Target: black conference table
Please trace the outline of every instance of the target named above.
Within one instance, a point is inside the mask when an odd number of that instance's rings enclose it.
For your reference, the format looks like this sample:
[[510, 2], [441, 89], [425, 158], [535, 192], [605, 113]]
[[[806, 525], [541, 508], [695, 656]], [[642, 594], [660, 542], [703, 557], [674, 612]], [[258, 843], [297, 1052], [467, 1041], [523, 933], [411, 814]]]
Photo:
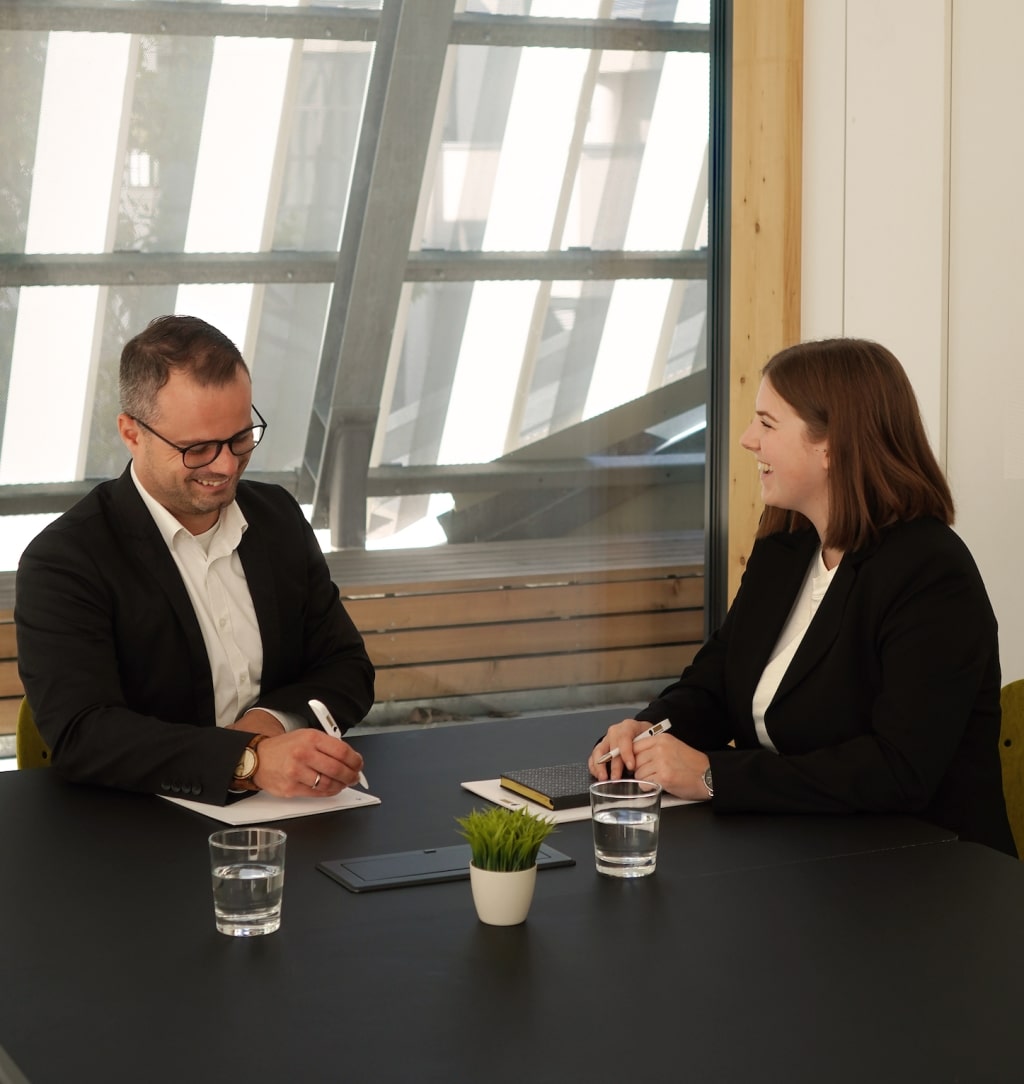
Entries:
[[280, 822], [288, 834], [283, 924], [273, 936], [229, 939], [214, 930], [206, 839], [218, 823], [155, 798], [68, 784], [50, 770], [2, 773], [0, 1045], [32, 1084], [55, 1082], [272, 1081], [560, 1081], [657, 1078], [711, 1081], [1019, 1081], [1024, 1075], [1018, 1018], [1024, 999], [1024, 870], [1022, 864], [912, 818], [892, 816], [716, 816], [706, 804], [665, 810], [656, 875], [624, 883], [595, 874], [589, 821], [561, 825], [551, 844], [576, 858], [575, 866], [541, 871], [528, 921], [520, 927], [494, 928], [478, 923], [466, 881], [353, 894], [314, 868], [320, 860], [459, 843], [454, 817], [484, 803], [459, 787], [460, 780], [493, 778], [502, 770], [580, 758], [618, 712], [594, 712], [352, 737], [381, 805]]

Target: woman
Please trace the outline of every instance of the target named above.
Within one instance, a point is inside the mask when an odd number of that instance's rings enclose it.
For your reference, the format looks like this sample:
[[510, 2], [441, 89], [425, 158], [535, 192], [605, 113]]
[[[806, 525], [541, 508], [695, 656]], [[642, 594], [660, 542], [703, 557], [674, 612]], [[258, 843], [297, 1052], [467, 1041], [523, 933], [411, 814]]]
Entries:
[[[996, 622], [976, 564], [951, 526], [954, 514], [951, 493], [927, 441], [911, 384], [891, 352], [867, 340], [837, 339], [796, 345], [775, 355], [763, 369], [754, 418], [740, 442], [757, 460], [765, 509], [739, 591], [723, 623], [676, 682], [635, 717], [613, 725], [591, 753], [590, 770], [599, 780], [632, 772], [685, 799], [712, 800], [716, 811], [825, 812], [867, 811], [912, 813], [1010, 854], [1016, 853], [1005, 810], [998, 749], [1000, 677]], [[672, 732], [632, 744], [632, 738], [651, 723], [668, 717]], [[616, 745], [623, 752], [604, 766], [595, 760]]]

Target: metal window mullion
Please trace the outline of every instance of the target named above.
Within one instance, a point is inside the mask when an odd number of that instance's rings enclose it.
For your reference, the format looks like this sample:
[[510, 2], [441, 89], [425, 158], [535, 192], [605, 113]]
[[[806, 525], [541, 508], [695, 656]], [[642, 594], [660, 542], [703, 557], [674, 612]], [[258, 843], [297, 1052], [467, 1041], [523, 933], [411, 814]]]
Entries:
[[[457, 51], [450, 48], [445, 50], [445, 56], [420, 184], [420, 192], [410, 235], [409, 254], [420, 251], [431, 195], [428, 179], [436, 177], [438, 160], [441, 154], [446, 106], [450, 102], [456, 75]], [[413, 290], [411, 284], [403, 282], [394, 324], [394, 330], [380, 396], [378, 419], [371, 448], [370, 464], [379, 464], [384, 454], [388, 434], [386, 423], [391, 414], [395, 389], [399, 374]]]
[[[322, 445], [313, 480], [313, 521], [318, 524], [329, 523], [334, 546], [361, 546], [365, 543], [366, 477], [409, 250], [409, 245], [442, 78], [455, 0], [384, 0], [335, 282], [326, 327], [318, 379], [317, 404], [329, 387]], [[305, 457], [308, 470], [313, 457]]]

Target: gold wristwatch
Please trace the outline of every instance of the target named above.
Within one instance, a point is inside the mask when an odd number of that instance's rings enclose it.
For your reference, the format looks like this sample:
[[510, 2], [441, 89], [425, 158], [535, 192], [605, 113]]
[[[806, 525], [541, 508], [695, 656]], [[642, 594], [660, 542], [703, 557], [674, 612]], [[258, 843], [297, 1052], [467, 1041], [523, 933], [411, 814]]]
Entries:
[[232, 784], [230, 789], [238, 791], [240, 790], [253, 791], [260, 789], [252, 779], [259, 767], [259, 757], [255, 747], [268, 736], [263, 734], [257, 734], [252, 737], [243, 751], [242, 755], [235, 769]]

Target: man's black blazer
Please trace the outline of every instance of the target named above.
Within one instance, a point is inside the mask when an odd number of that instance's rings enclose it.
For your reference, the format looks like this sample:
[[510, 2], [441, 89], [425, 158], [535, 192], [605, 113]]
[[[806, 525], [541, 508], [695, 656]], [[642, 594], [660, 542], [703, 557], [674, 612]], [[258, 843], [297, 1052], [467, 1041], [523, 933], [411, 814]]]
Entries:
[[[126, 469], [119, 479], [103, 483], [35, 538], [25, 551], [17, 572], [15, 613], [20, 673], [39, 728], [52, 750], [54, 767], [70, 778], [129, 789], [225, 802], [232, 774], [248, 735], [216, 727], [212, 676], [202, 634], [185, 587], [168, 548]], [[343, 729], [361, 720], [373, 702], [373, 669], [360, 636], [343, 607], [316, 539], [295, 500], [281, 487], [241, 481], [236, 498], [248, 524], [238, 550], [255, 608], [264, 654], [259, 706], [302, 715], [316, 724], [306, 702], [314, 697], [326, 703]]]
[[780, 755], [758, 745], [752, 713], [752, 696], [792, 607], [819, 541], [814, 530], [773, 535], [756, 542], [736, 598], [720, 630], [708, 640], [684, 674], [636, 717], [653, 721], [669, 716], [675, 736], [710, 754], [717, 811], [827, 812], [878, 811], [914, 813], [972, 839], [1015, 854], [1003, 798], [998, 743], [1000, 724], [1000, 673], [996, 621], [975, 561], [955, 531], [928, 517], [887, 527], [878, 543], [844, 557], [765, 715], [766, 727]]

